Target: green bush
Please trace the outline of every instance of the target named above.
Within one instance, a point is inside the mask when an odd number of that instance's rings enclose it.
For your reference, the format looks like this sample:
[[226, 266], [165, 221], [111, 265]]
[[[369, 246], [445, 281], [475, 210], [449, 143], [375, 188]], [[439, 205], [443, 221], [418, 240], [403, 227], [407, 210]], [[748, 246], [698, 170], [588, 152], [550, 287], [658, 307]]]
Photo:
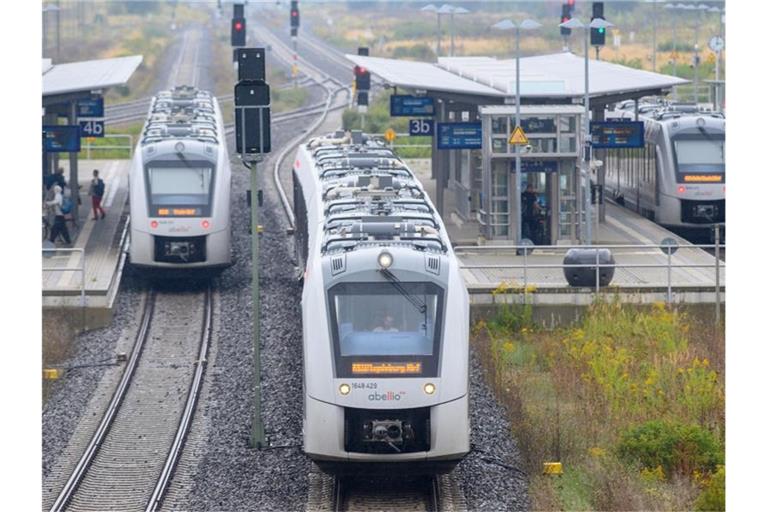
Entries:
[[720, 444], [710, 432], [695, 424], [685, 425], [671, 422], [652, 420], [626, 431], [621, 437], [617, 447], [619, 457], [630, 463], [638, 463], [645, 469], [662, 468], [667, 476], [674, 474], [690, 476], [695, 472], [706, 473], [715, 471], [717, 465], [723, 463], [723, 450]]
[[717, 470], [706, 482], [703, 490], [696, 502], [696, 510], [703, 511], [725, 511], [725, 470], [724, 466], [719, 466]]

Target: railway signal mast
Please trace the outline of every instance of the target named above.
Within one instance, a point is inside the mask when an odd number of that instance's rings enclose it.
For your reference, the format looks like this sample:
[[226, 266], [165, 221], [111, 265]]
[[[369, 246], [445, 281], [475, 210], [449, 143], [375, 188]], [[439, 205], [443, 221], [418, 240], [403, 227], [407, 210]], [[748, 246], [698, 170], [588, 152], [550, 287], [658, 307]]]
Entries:
[[246, 44], [246, 20], [244, 14], [244, 4], [233, 4], [233, 17], [231, 21], [231, 46], [236, 47], [244, 47]]
[[300, 16], [298, 4], [298, 0], [292, 0], [290, 8], [290, 24], [291, 36], [293, 47], [293, 54], [292, 75], [294, 79], [294, 87], [297, 87], [298, 65], [297, 45], [298, 35], [298, 31], [300, 24]]
[[[600, 47], [605, 45], [606, 33], [606, 27], [599, 27], [597, 28], [590, 28], [590, 35], [591, 45], [595, 46], [596, 56], [596, 60], [599, 60], [599, 55]], [[592, 6], [593, 10], [591, 21], [598, 19], [605, 20], [604, 15], [604, 2], [593, 2]]]
[[[364, 129], [364, 115], [367, 110], [367, 107], [369, 103], [369, 94], [371, 81], [370, 72], [363, 66], [355, 65], [354, 70], [355, 82], [356, 100], [361, 116], [361, 129]], [[365, 56], [369, 56], [369, 49], [366, 47], [358, 47], [358, 55]]]
[[262, 160], [263, 155], [271, 151], [271, 120], [270, 89], [266, 81], [265, 48], [239, 48], [235, 51], [238, 67], [238, 81], [234, 88], [236, 148], [244, 165], [250, 170], [251, 178], [250, 191], [252, 251], [252, 301], [254, 376], [254, 396], [251, 444], [259, 449], [266, 444], [264, 427], [261, 417], [261, 371], [259, 342], [260, 338], [259, 331], [260, 314], [259, 305], [259, 277], [258, 240], [261, 229], [259, 225], [258, 209], [261, 205], [261, 194], [258, 187], [257, 163]]
[[[575, 7], [575, 0], [567, 0], [567, 2], [562, 4], [561, 16], [560, 20], [560, 24], [566, 23], [568, 21], [572, 18]], [[563, 51], [568, 51], [568, 39], [571, 34], [571, 29], [566, 27], [560, 26], [560, 33], [563, 38]]]

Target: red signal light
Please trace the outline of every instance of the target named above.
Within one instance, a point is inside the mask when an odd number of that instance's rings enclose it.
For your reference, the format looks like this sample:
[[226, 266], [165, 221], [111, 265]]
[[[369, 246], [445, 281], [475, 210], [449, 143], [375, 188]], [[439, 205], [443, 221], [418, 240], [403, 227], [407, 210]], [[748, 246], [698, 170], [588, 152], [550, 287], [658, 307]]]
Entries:
[[291, 12], [291, 16], [294, 17], [298, 16], [298, 11], [296, 10], [292, 10]]
[[240, 21], [236, 22], [235, 21], [234, 28], [236, 31], [240, 31], [243, 29], [243, 25]]

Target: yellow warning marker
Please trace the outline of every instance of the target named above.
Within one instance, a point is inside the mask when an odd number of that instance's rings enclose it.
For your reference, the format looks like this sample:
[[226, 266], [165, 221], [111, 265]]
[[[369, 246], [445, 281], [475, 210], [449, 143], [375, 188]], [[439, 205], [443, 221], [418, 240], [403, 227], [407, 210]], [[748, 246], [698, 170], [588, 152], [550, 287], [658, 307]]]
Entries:
[[43, 378], [46, 380], [55, 380], [59, 378], [61, 374], [61, 373], [59, 369], [51, 368], [45, 368], [47, 369], [43, 369]]
[[562, 462], [544, 462], [543, 465], [543, 474], [548, 475], [560, 475], [563, 473]]
[[508, 142], [512, 145], [525, 145], [529, 144], [528, 139], [524, 132], [520, 126], [516, 126], [511, 135]]
[[394, 141], [396, 137], [396, 132], [391, 128], [389, 128], [385, 131], [384, 136], [386, 140], [386, 141], [390, 143]]

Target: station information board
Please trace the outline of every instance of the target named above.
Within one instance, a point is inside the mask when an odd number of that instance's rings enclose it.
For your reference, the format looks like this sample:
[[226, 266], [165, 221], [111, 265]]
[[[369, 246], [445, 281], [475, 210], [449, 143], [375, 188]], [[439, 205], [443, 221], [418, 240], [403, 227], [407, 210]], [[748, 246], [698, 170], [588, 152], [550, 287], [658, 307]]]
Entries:
[[640, 148], [644, 147], [644, 123], [641, 121], [610, 121], [606, 122], [590, 122], [590, 131], [592, 138], [592, 147], [596, 149], [629, 148]]
[[[521, 165], [523, 173], [543, 172], [548, 173], [557, 172], [558, 168], [558, 162], [555, 160], [548, 160], [536, 159], [522, 158]], [[515, 167], [513, 162], [513, 164], [513, 170]]]
[[80, 127], [77, 125], [43, 125], [43, 143], [45, 152], [80, 152]]
[[100, 98], [82, 99], [77, 101], [76, 107], [77, 117], [87, 118], [99, 118], [104, 117], [104, 102], [103, 98], [99, 97]]
[[459, 123], [438, 123], [437, 128], [438, 139], [437, 144], [438, 149], [480, 149], [482, 146], [482, 127], [481, 123], [465, 122]]
[[434, 99], [431, 97], [405, 95], [392, 95], [390, 98], [390, 115], [394, 117], [427, 116], [431, 116], [435, 115]]

